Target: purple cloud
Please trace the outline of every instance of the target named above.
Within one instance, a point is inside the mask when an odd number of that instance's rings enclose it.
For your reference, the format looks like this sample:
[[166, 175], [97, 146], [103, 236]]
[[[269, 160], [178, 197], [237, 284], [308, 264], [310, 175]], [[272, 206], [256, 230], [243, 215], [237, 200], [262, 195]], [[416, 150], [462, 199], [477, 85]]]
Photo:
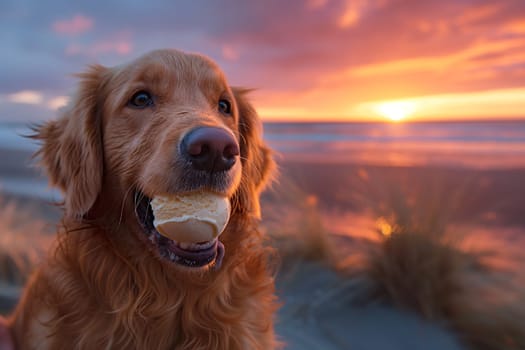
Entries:
[[92, 28], [94, 23], [93, 19], [86, 17], [82, 15], [75, 15], [72, 19], [62, 20], [55, 21], [52, 25], [53, 30], [58, 33], [61, 34], [75, 36], [84, 33], [88, 31]]

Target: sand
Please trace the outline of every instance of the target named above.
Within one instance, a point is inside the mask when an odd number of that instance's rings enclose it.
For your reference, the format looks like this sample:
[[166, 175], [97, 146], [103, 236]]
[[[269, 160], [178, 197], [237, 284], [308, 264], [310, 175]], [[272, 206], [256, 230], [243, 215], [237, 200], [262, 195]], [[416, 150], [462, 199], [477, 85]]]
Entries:
[[[269, 236], [285, 227], [297, 234], [298, 240], [308, 240], [303, 235], [305, 212], [309, 215], [306, 229], [310, 230], [317, 225], [328, 232], [330, 242], [335, 244], [337, 249], [322, 251], [321, 243], [314, 243], [305, 256], [295, 256], [292, 262], [285, 260], [277, 276], [278, 293], [283, 305], [278, 314], [277, 331], [281, 340], [287, 344], [286, 349], [361, 349], [365, 350], [412, 349], [438, 350], [449, 349], [463, 349], [455, 335], [442, 324], [425, 320], [419, 315], [379, 303], [364, 303], [360, 297], [362, 288], [360, 280], [340, 276], [327, 261], [326, 254], [337, 254], [338, 258], [353, 257], [362, 239], [369, 239], [377, 218], [388, 214], [389, 201], [406, 201], [407, 208], [415, 205], [428, 211], [436, 208], [453, 225], [478, 225], [494, 233], [500, 228], [512, 228], [518, 235], [525, 232], [525, 169], [481, 170], [439, 167], [396, 167], [362, 166], [358, 164], [341, 164], [326, 162], [315, 164], [288, 160], [280, 164], [280, 182], [262, 196], [263, 214], [265, 218], [263, 225]], [[58, 199], [56, 193], [37, 190], [21, 190], [12, 184], [25, 188], [28, 181], [38, 183], [46, 179], [27, 167], [29, 153], [0, 150], [2, 161], [0, 168], [0, 183], [4, 188], [3, 201], [14, 201], [16, 205], [31, 213], [32, 220], [53, 223], [57, 222], [61, 211], [49, 204], [50, 198]], [[19, 289], [5, 286], [0, 289], [0, 309], [7, 312], [16, 299]]]
[[287, 349], [297, 349], [312, 350], [316, 349], [403, 350], [409, 349], [418, 350], [449, 350], [462, 349], [452, 334], [448, 333], [441, 328], [414, 315], [380, 304], [360, 304], [356, 301], [360, 285], [358, 280], [344, 281], [334, 273], [319, 264], [311, 263], [303, 263], [293, 270], [282, 274], [278, 280], [278, 286], [283, 306], [280, 311], [277, 331], [288, 345]]

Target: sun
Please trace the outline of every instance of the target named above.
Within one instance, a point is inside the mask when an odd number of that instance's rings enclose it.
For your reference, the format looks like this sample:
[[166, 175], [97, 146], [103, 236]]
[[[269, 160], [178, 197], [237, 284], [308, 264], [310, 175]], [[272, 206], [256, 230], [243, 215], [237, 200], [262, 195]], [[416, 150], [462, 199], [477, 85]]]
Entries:
[[415, 110], [415, 104], [411, 102], [405, 101], [393, 101], [391, 102], [386, 102], [380, 103], [374, 108], [377, 113], [391, 121], [398, 122], [403, 120], [412, 115]]

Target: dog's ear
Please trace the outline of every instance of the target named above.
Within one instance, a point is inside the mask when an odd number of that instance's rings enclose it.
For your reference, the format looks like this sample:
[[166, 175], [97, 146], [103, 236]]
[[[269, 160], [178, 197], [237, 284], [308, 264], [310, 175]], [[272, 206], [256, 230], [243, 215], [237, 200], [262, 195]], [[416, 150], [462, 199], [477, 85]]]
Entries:
[[59, 119], [48, 122], [36, 128], [34, 138], [41, 141], [42, 145], [35, 155], [40, 158], [40, 162], [50, 179], [51, 185], [58, 187], [64, 194], [64, 203], [66, 215], [72, 217], [83, 217], [93, 205], [101, 189], [103, 173], [103, 153], [100, 105], [99, 97], [103, 79], [107, 70], [104, 66], [95, 65], [90, 67], [86, 72], [78, 75], [80, 81], [77, 93], [71, 103], [67, 106]]
[[262, 138], [262, 127], [257, 113], [254, 108], [247, 99], [246, 95], [250, 90], [239, 88], [232, 88], [235, 98], [239, 116], [240, 148], [240, 153], [243, 169], [241, 183], [233, 202], [234, 210], [240, 212], [244, 212], [256, 218], [260, 218], [260, 211], [259, 196], [261, 192], [270, 181], [275, 169], [275, 163], [273, 159], [271, 150], [267, 147]]

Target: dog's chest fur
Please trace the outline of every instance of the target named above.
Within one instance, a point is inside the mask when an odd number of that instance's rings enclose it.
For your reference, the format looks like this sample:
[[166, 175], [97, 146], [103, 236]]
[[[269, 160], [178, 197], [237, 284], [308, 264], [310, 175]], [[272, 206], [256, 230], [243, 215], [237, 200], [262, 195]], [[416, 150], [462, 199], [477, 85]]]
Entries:
[[273, 347], [272, 313], [275, 308], [272, 279], [258, 259], [248, 259], [242, 264], [225, 264], [223, 273], [211, 284], [191, 285], [188, 281], [173, 279], [162, 270], [154, 270], [153, 265], [159, 263], [151, 259], [145, 259], [134, 266], [129, 266], [109, 249], [105, 251], [105, 244], [91, 238], [87, 246], [73, 257], [69, 250], [57, 251], [54, 257], [34, 278], [22, 301], [25, 307], [16, 318], [23, 323], [19, 328], [30, 337], [16, 336], [23, 341], [18, 345], [22, 349], [90, 349], [94, 348], [109, 349], [123, 348], [133, 349], [269, 349]]

